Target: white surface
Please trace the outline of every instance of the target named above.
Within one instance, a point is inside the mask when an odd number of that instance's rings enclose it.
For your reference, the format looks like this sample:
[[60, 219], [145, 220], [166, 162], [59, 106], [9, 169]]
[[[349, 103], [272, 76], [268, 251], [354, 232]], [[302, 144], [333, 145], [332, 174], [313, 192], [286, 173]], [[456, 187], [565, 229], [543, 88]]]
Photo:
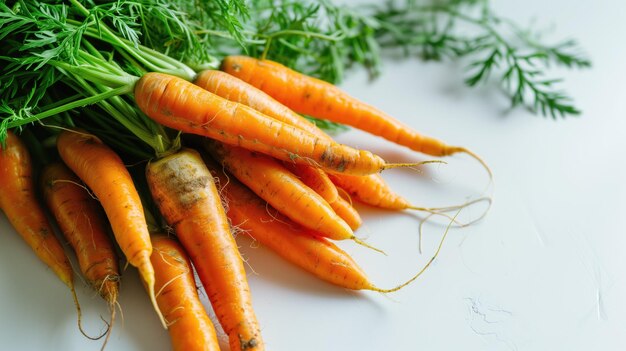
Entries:
[[[268, 251], [241, 239], [242, 251], [256, 274], [249, 275], [254, 302], [268, 351], [363, 350], [626, 350], [626, 307], [625, 303], [626, 232], [621, 218], [626, 209], [626, 166], [624, 155], [626, 148], [626, 64], [625, 23], [626, 3], [617, 1], [579, 2], [533, 0], [529, 2], [498, 2], [498, 11], [524, 24], [536, 17], [542, 25], [557, 27], [555, 37], [571, 36], [578, 39], [593, 58], [594, 68], [584, 72], [564, 72], [566, 87], [584, 113], [579, 117], [555, 122], [517, 110], [504, 114], [508, 101], [492, 88], [469, 89], [463, 86], [459, 75], [462, 68], [454, 64], [411, 62], [386, 62], [384, 76], [370, 85], [363, 74], [354, 74], [342, 86], [354, 95], [377, 106], [427, 134], [468, 147], [483, 156], [496, 173], [495, 204], [483, 222], [468, 228], [452, 230], [437, 261], [417, 282], [392, 295], [350, 292], [328, 285], [287, 264]], [[70, 293], [36, 257], [0, 215], [0, 312], [0, 350], [98, 350], [101, 343], [88, 341], [78, 332]], [[342, 244], [381, 287], [392, 286], [412, 275], [429, 258], [444, 228], [439, 225], [426, 225], [423, 255], [417, 252], [417, 217], [410, 214], [384, 212], [361, 207], [366, 225], [357, 233], [388, 252], [388, 258], [350, 244]], [[450, 165], [430, 168], [426, 176], [392, 169], [384, 174], [393, 187], [417, 204], [440, 205], [459, 201], [482, 190], [485, 178], [479, 167], [465, 156], [449, 158]], [[139, 283], [134, 269], [126, 269], [120, 299], [125, 321], [118, 320], [108, 350], [169, 350], [167, 331], [161, 329]], [[365, 134], [353, 132], [341, 137], [341, 141], [368, 148], [392, 160], [425, 158]], [[94, 335], [101, 329], [100, 314], [106, 317], [105, 305], [86, 288], [79, 288], [86, 329]]]

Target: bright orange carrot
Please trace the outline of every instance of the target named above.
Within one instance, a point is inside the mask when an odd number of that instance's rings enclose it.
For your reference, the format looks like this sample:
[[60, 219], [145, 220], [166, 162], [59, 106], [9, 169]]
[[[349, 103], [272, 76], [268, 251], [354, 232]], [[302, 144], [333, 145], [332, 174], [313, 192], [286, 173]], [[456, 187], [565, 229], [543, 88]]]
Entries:
[[247, 235], [274, 251], [288, 261], [333, 284], [350, 289], [366, 289], [372, 286], [366, 275], [350, 256], [330, 241], [320, 236], [314, 231], [305, 228], [293, 222], [281, 214], [274, 216], [269, 214], [266, 202], [264, 201], [235, 179], [227, 177], [221, 168], [208, 162], [212, 174], [219, 179], [220, 193], [228, 205], [227, 214], [233, 225]]
[[[206, 70], [199, 73], [194, 83], [206, 90], [228, 100], [248, 106], [268, 116], [285, 123], [294, 126], [330, 141], [329, 137], [312, 123], [301, 116], [295, 113], [260, 90], [235, 77], [221, 71], [213, 70]], [[328, 177], [322, 170], [307, 165], [285, 162], [285, 166], [302, 180], [308, 186], [330, 203], [337, 199], [337, 190]]]
[[[206, 70], [199, 73], [194, 83], [199, 86], [211, 92], [224, 98], [244, 104], [266, 115], [314, 134], [321, 138], [332, 140], [329, 136], [312, 123], [279, 102], [258, 88], [249, 84], [238, 78], [224, 72], [212, 70]], [[406, 209], [411, 207], [408, 201], [392, 191], [385, 181], [377, 174], [359, 177], [336, 173], [331, 176], [354, 198], [366, 204], [389, 209]]]
[[336, 200], [330, 204], [330, 205], [338, 216], [342, 218], [350, 227], [353, 231], [358, 229], [362, 224], [362, 219], [358, 212], [352, 205], [352, 204], [345, 199], [341, 196], [338, 196]]
[[279, 159], [323, 168], [328, 171], [355, 174], [373, 174], [389, 168], [412, 166], [417, 164], [388, 164], [381, 158], [368, 151], [354, 149], [322, 138], [269, 117], [247, 106], [224, 99], [180, 78], [160, 73], [147, 73], [135, 84], [135, 99], [139, 107], [151, 118], [164, 125], [181, 131], [205, 136], [228, 144], [242, 147], [267, 154]]
[[184, 250], [175, 239], [160, 235], [152, 235], [153, 252], [150, 259], [155, 270], [155, 287], [157, 291], [157, 302], [168, 324], [168, 330], [174, 351], [220, 351], [215, 329], [199, 298], [195, 283], [191, 264]]
[[199, 73], [193, 83], [212, 93], [234, 102], [237, 102], [250, 107], [270, 117], [314, 134], [321, 137], [327, 137], [327, 135], [313, 123], [304, 118], [259, 89], [234, 76], [218, 70], [206, 70]]
[[190, 257], [221, 325], [229, 337], [231, 351], [259, 351], [264, 349], [259, 326], [253, 310], [251, 298], [242, 259], [230, 231], [229, 224], [211, 174], [196, 151], [185, 149], [148, 165], [146, 172], [147, 181], [154, 200], [167, 223], [173, 228]]
[[244, 149], [225, 145], [218, 142], [204, 139], [204, 145], [209, 153], [231, 173], [260, 197], [266, 201], [278, 211], [301, 225], [316, 231], [329, 238], [337, 240], [356, 239], [348, 224], [335, 213], [330, 205], [318, 194], [309, 188], [279, 162], [273, 158]]
[[337, 176], [329, 173], [329, 177], [336, 186], [346, 191], [350, 197], [356, 199], [365, 204], [376, 207], [392, 210], [402, 210], [416, 208], [410, 204], [407, 200], [392, 191], [382, 177], [378, 176], [361, 176], [345, 175]]
[[154, 293], [154, 272], [150, 259], [152, 247], [142, 205], [138, 194], [130, 175], [119, 156], [95, 136], [79, 131], [64, 131], [58, 136], [57, 147], [60, 155], [65, 163], [95, 194], [104, 209], [113, 231], [116, 241], [130, 264], [138, 268], [141, 277], [147, 285], [151, 301], [164, 327], [165, 322], [158, 308]]
[[33, 250], [38, 257], [51, 268], [56, 275], [73, 291], [74, 287], [72, 270], [68, 259], [48, 220], [35, 195], [35, 187], [32, 177], [32, 169], [30, 155], [22, 141], [9, 130], [5, 147], [0, 146], [0, 206], [11, 224]]
[[480, 162], [491, 175], [491, 171], [484, 161], [477, 155], [464, 147], [448, 145], [440, 140], [423, 135], [378, 109], [354, 98], [330, 83], [304, 75], [275, 62], [243, 56], [228, 56], [223, 60], [221, 69], [264, 91], [275, 99], [296, 112], [352, 126], [409, 148], [413, 150], [434, 156], [445, 156], [460, 152], [469, 154]]
[[87, 335], [82, 328], [81, 321], [81, 311], [75, 291], [72, 269], [67, 256], [60, 242], [57, 238], [35, 194], [35, 186], [32, 176], [32, 169], [31, 160], [28, 150], [18, 137], [9, 131], [7, 135], [5, 147], [0, 146], [0, 206], [10, 223], [43, 262], [49, 266], [53, 271], [70, 289], [77, 312], [78, 320], [78, 327], [82, 334], [91, 339], [96, 339]]
[[480, 215], [470, 221], [465, 223], [454, 221], [457, 225], [463, 226], [467, 226], [481, 220], [487, 213], [493, 200], [489, 197], [481, 197], [459, 205], [455, 205], [444, 207], [421, 207], [413, 205], [405, 199], [391, 191], [383, 179], [374, 175], [364, 176], [355, 176], [343, 174], [339, 176], [332, 174], [328, 174], [332, 181], [341, 189], [346, 191], [350, 197], [352, 197], [363, 203], [383, 209], [396, 210], [412, 210], [428, 212], [434, 215], [440, 215], [449, 219], [453, 218], [448, 213], [471, 206], [478, 203], [486, 203], [487, 207]]
[[228, 205], [227, 214], [232, 224], [238, 228], [247, 235], [258, 241], [288, 261], [311, 273], [321, 279], [333, 284], [347, 289], [358, 290], [369, 290], [387, 293], [396, 291], [417, 279], [433, 261], [435, 256], [415, 275], [407, 281], [391, 289], [382, 289], [373, 284], [367, 276], [350, 255], [314, 231], [302, 227], [281, 215], [273, 216], [268, 213], [267, 203], [261, 199], [236, 180], [226, 175], [222, 169], [210, 160], [206, 160], [213, 176], [219, 179], [220, 192]]
[[120, 277], [117, 258], [114, 247], [107, 234], [108, 224], [103, 217], [102, 209], [99, 204], [88, 192], [78, 177], [74, 174], [62, 163], [55, 163], [45, 166], [41, 174], [40, 181], [44, 198], [59, 227], [76, 254], [80, 269], [87, 282], [109, 305], [111, 316], [107, 338], [103, 344], [106, 345], [114, 319], [119, 289], [119, 283]]

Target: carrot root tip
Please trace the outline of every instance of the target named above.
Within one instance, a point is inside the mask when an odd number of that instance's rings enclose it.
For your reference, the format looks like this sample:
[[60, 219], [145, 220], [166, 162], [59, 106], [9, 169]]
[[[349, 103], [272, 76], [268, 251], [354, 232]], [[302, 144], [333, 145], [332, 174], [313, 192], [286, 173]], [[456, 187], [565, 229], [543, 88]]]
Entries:
[[108, 323], [107, 324], [107, 329], [100, 335], [96, 337], [93, 337], [87, 334], [82, 325], [82, 310], [74, 287], [73, 284], [70, 288], [73, 300], [76, 308], [77, 316], [77, 322], [78, 328], [82, 335], [91, 340], [98, 340], [105, 336], [109, 331], [110, 329]]
[[373, 250], [377, 252], [381, 253], [386, 256], [387, 256], [386, 252], [369, 244], [364, 241], [360, 239], [355, 236], [354, 236], [349, 239], [353, 240], [356, 243], [360, 245]]
[[382, 170], [390, 169], [395, 168], [412, 168], [428, 164], [447, 164], [447, 162], [442, 160], [428, 160], [424, 161], [411, 163], [387, 163], [383, 166]]
[[443, 246], [443, 244], [449, 232], [449, 231], [461, 210], [459, 209], [447, 226], [445, 231], [434, 254], [429, 260], [415, 275], [405, 282], [395, 287], [388, 289], [382, 289], [375, 286], [370, 287], [370, 290], [375, 291], [381, 293], [390, 293], [395, 292], [401, 289], [410, 284], [422, 275], [430, 266], [438, 256]]
[[168, 327], [164, 317], [160, 309], [156, 300], [155, 287], [155, 275], [154, 270], [150, 262], [149, 257], [150, 255], [145, 251], [140, 258], [140, 263], [138, 267], [141, 277], [146, 285], [148, 292], [149, 297], [152, 304], [164, 329], [168, 329]]

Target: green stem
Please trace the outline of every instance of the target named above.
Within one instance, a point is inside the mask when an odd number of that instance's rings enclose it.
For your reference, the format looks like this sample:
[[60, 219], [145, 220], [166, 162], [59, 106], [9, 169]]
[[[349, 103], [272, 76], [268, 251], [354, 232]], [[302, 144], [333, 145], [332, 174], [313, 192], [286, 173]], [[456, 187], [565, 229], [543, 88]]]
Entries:
[[[85, 35], [102, 40], [114, 46], [121, 48], [131, 55], [143, 65], [150, 70], [174, 75], [190, 81], [195, 77], [195, 71], [178, 61], [156, 51], [152, 50], [146, 50], [142, 47], [121, 38], [117, 35], [105, 24], [100, 22], [96, 17], [95, 20], [99, 28], [88, 27], [85, 33]], [[83, 6], [76, 0], [69, 1], [76, 6], [85, 17], [89, 17], [90, 13], [88, 9]], [[74, 25], [80, 24], [80, 22], [73, 20], [68, 20], [67, 22]]]
[[123, 75], [102, 72], [101, 67], [91, 65], [90, 67], [73, 65], [65, 62], [55, 61], [50, 60], [49, 63], [64, 71], [68, 72], [75, 76], [84, 77], [89, 80], [112, 88], [127, 87], [131, 91], [133, 90], [135, 83], [140, 79], [138, 77], [127, 74]]
[[92, 96], [77, 100], [67, 104], [44, 111], [29, 117], [8, 123], [7, 127], [10, 129], [34, 122], [67, 111], [77, 108], [93, 104], [114, 96], [129, 94], [133, 92], [133, 86], [122, 86], [117, 88]]

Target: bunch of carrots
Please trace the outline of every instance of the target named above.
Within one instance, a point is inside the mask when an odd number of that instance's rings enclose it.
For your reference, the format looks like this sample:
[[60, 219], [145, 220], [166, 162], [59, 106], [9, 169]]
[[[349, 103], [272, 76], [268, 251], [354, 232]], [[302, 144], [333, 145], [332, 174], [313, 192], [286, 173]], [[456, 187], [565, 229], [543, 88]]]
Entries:
[[[228, 336], [231, 351], [265, 349], [241, 257], [232, 234], [234, 230], [247, 234], [293, 264], [330, 283], [350, 290], [395, 291], [416, 279], [437, 255], [408, 281], [388, 290], [377, 287], [347, 253], [332, 242], [336, 240], [351, 240], [375, 250], [354, 234], [363, 222], [351, 201], [390, 210], [416, 210], [447, 217], [451, 223], [462, 225], [453, 214], [468, 204], [438, 208], [417, 207], [393, 191], [378, 173], [394, 167], [412, 167], [427, 163], [388, 163], [374, 153], [340, 144], [301, 115], [307, 115], [352, 126], [429, 156], [442, 157], [461, 152], [476, 158], [492, 176], [485, 162], [466, 148], [450, 145], [417, 132], [378, 109], [356, 99], [332, 85], [270, 61], [243, 56], [226, 56], [218, 68], [196, 72], [184, 64], [147, 47], [130, 45], [103, 22], [86, 27], [74, 61], [47, 60], [40, 66], [63, 72], [62, 86], [77, 93], [60, 98], [47, 91], [42, 100], [52, 101], [46, 107], [22, 120], [5, 121], [8, 129], [0, 157], [0, 208], [42, 261], [70, 288], [80, 317], [69, 260], [38, 199], [38, 193], [77, 257], [82, 276], [107, 303], [111, 313], [103, 349], [115, 320], [121, 275], [116, 249], [117, 245], [128, 263], [137, 268], [156, 313], [169, 332], [174, 350], [219, 350], [215, 329], [200, 302], [193, 277], [195, 269], [219, 323]], [[131, 175], [124, 162], [127, 157], [125, 149], [146, 161], [145, 175]], [[46, 153], [50, 159], [35, 178], [29, 149]], [[54, 141], [55, 151], [31, 137], [28, 147], [11, 127]], [[22, 39], [33, 30], [27, 22], [15, 27], [16, 39]], [[74, 0], [72, 7], [91, 21], [89, 10]], [[148, 145], [151, 149], [147, 158], [142, 152], [123, 145]], [[21, 55], [40, 48], [27, 45], [9, 54]], [[119, 62], [102, 54], [112, 49]], [[130, 73], [122, 67], [130, 63], [136, 68]], [[115, 130], [116, 139], [102, 130]], [[15, 71], [32, 69], [26, 64]], [[70, 115], [80, 107], [80, 116]]]

